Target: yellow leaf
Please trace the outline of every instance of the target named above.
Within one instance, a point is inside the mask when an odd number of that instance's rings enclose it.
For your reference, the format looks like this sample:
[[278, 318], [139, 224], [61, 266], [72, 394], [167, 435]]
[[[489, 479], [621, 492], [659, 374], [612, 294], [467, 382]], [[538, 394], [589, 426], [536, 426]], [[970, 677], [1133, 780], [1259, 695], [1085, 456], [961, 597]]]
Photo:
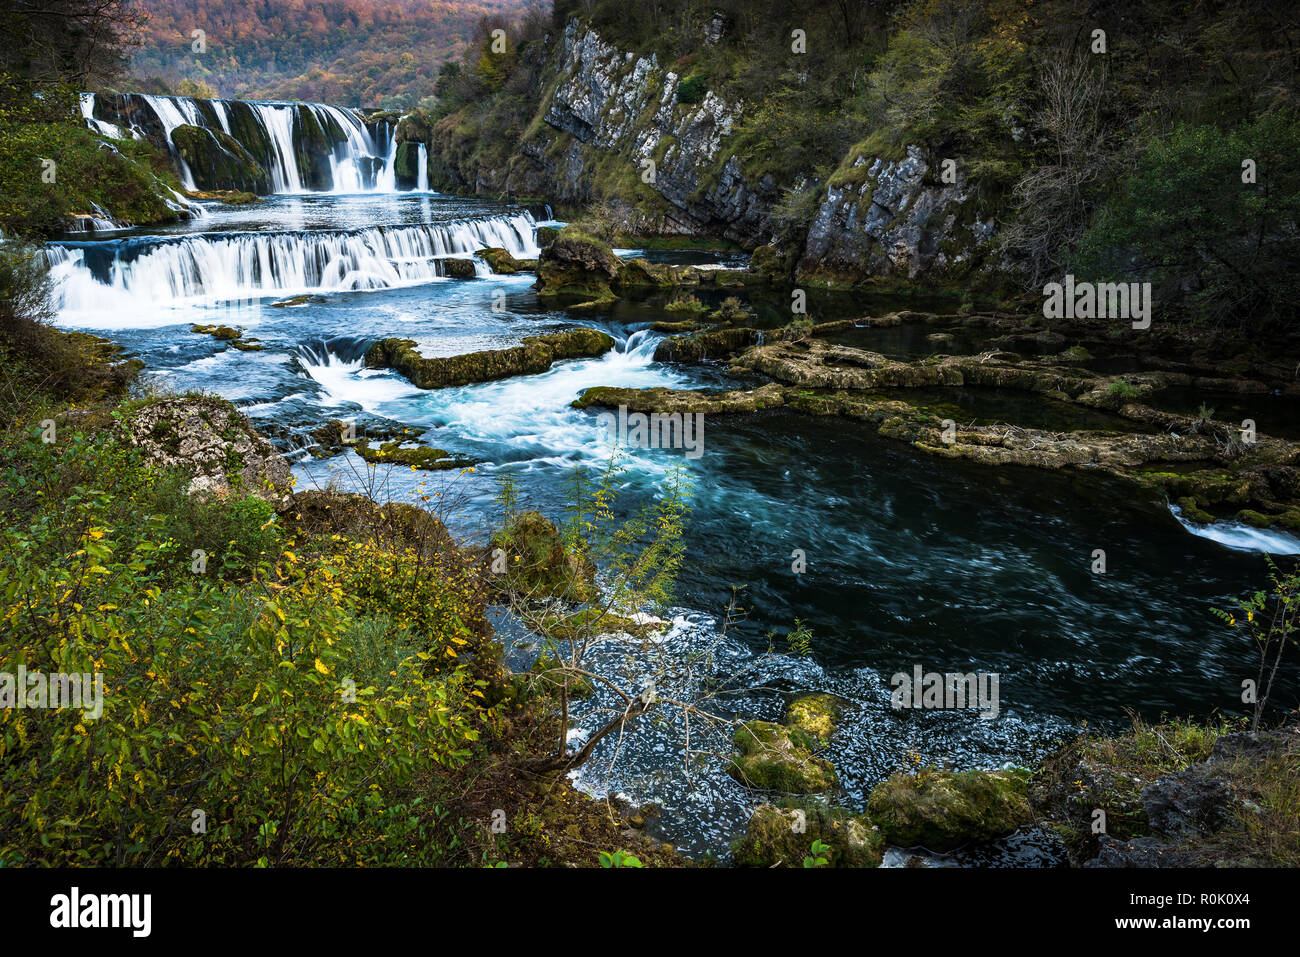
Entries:
[[323, 664], [319, 658], [315, 658], [314, 665], [317, 671], [323, 674], [327, 675], [330, 673], [328, 668]]

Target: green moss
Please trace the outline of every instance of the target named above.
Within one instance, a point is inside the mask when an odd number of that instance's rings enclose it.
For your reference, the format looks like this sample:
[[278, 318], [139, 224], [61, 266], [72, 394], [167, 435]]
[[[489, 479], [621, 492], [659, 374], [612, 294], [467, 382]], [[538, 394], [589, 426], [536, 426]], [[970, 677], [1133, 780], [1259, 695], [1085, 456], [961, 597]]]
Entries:
[[745, 835], [733, 845], [735, 864], [744, 867], [802, 867], [814, 842], [819, 841], [829, 848], [822, 854], [829, 867], [863, 868], [880, 866], [886, 845], [883, 836], [865, 816], [854, 816], [843, 808], [833, 807], [822, 801], [801, 801], [787, 800], [778, 805], [760, 804], [752, 813]]
[[828, 744], [835, 730], [837, 719], [844, 703], [834, 695], [823, 692], [816, 692], [798, 697], [788, 707], [785, 719], [787, 725], [812, 737], [820, 748]]
[[814, 793], [829, 790], [837, 785], [836, 774], [830, 762], [811, 754], [818, 742], [814, 736], [798, 728], [788, 728], [771, 722], [752, 721], [739, 724], [732, 738], [740, 753], [728, 764], [727, 771], [736, 780], [749, 787], [798, 794]]
[[365, 460], [373, 464], [385, 464], [402, 465], [428, 471], [444, 470], [465, 467], [473, 463], [468, 460], [450, 455], [443, 450], [420, 444], [408, 445], [399, 440], [384, 442], [375, 449], [366, 439], [360, 439], [351, 446]]
[[557, 598], [581, 602], [595, 600], [595, 567], [584, 557], [569, 551], [555, 525], [535, 510], [515, 515], [507, 525], [493, 536], [489, 544], [489, 561], [495, 561], [494, 554], [499, 548], [504, 554], [506, 571], [499, 590], [509, 590], [524, 600], [533, 599]]
[[270, 179], [268, 174], [238, 140], [219, 129], [210, 129], [183, 124], [172, 131], [171, 142], [190, 170], [197, 187], [202, 190], [228, 190], [246, 193], [266, 193], [270, 191]]
[[555, 362], [567, 359], [600, 356], [613, 347], [613, 339], [606, 333], [585, 327], [565, 332], [525, 338], [520, 346], [502, 350], [492, 350], [451, 357], [427, 358], [419, 355], [412, 340], [383, 339], [368, 350], [364, 360], [367, 367], [389, 367], [399, 372], [419, 388], [429, 389], [463, 385], [544, 372]]
[[867, 808], [870, 817], [891, 844], [907, 847], [920, 846], [940, 852], [1006, 835], [1029, 823], [1032, 817], [1027, 798], [1028, 770], [953, 772], [927, 769], [918, 774], [898, 773], [876, 786], [869, 796]]

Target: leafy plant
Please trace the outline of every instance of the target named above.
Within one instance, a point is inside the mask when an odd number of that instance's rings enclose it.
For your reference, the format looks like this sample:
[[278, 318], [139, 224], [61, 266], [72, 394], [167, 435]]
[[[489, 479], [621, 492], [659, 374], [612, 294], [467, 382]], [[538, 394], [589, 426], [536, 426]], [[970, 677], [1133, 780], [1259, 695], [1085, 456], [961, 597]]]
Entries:
[[813, 841], [810, 855], [804, 858], [803, 863], [803, 868], [813, 868], [826, 866], [829, 862], [829, 858], [825, 855], [831, 850], [830, 846], [819, 839]]
[[611, 853], [603, 851], [599, 852], [599, 860], [602, 867], [607, 868], [643, 868], [643, 864], [640, 860], [629, 852], [618, 850]]

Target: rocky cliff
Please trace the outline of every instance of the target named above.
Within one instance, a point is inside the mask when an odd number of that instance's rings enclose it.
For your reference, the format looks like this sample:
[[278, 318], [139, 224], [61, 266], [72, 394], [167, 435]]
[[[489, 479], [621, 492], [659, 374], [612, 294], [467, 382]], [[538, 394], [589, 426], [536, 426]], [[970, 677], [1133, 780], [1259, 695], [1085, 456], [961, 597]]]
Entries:
[[[749, 170], [753, 160], [734, 141], [749, 104], [683, 88], [683, 78], [653, 55], [619, 49], [574, 17], [559, 35], [550, 36], [539, 108], [509, 159], [495, 165], [466, 161], [462, 118], [455, 115], [416, 134], [428, 138], [434, 187], [468, 192], [542, 196], [572, 208], [603, 201], [626, 210], [631, 231], [650, 234], [722, 236], [753, 250], [781, 236], [781, 254], [769, 250], [764, 259], [780, 271], [803, 277], [852, 282], [870, 276], [894, 275], [914, 280], [925, 273], [955, 278], [978, 266], [995, 225], [992, 215], [977, 209], [960, 171], [949, 184], [939, 181], [938, 162], [919, 146], [910, 146], [901, 160], [860, 154], [844, 158], [841, 174], [827, 185], [783, 182]], [[787, 218], [778, 222], [778, 206], [790, 192], [817, 189], [814, 215], [791, 229]]]

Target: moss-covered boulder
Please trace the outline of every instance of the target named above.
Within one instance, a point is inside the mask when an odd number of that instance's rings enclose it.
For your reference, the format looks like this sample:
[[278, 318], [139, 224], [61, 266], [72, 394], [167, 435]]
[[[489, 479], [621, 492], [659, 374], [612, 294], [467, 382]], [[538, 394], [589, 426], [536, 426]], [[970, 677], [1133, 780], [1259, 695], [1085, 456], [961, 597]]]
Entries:
[[491, 247], [479, 250], [476, 254], [479, 258], [486, 262], [494, 273], [506, 275], [537, 269], [536, 261], [516, 259], [510, 252], [503, 248]]
[[266, 171], [243, 145], [232, 136], [219, 129], [209, 129], [188, 125], [175, 127], [171, 135], [172, 144], [191, 171], [196, 186], [203, 190], [226, 190], [248, 193], [266, 193], [270, 191], [270, 179]]
[[398, 440], [383, 442], [374, 447], [364, 438], [356, 441], [352, 446], [359, 456], [372, 464], [400, 465], [427, 471], [435, 471], [466, 467], [472, 465], [472, 461], [420, 443], [405, 442]]
[[709, 331], [686, 337], [678, 337], [665, 340], [658, 345], [654, 357], [656, 361], [694, 362], [727, 358], [759, 342], [762, 336], [758, 330], [744, 327], [734, 327]]
[[229, 341], [241, 339], [243, 335], [242, 330], [223, 325], [213, 325], [191, 324], [191, 332], [198, 334], [206, 334], [220, 341]]
[[578, 602], [588, 602], [596, 599], [595, 566], [590, 560], [569, 550], [555, 525], [537, 511], [527, 511], [516, 515], [491, 538], [485, 557], [489, 571], [498, 591], [512, 593], [514, 597], [525, 600], [560, 599]]
[[829, 848], [820, 854], [829, 867], [863, 868], [878, 867], [882, 861], [886, 843], [883, 836], [865, 815], [855, 816], [845, 809], [831, 806], [822, 801], [788, 802], [759, 805], [752, 814], [745, 835], [733, 845], [734, 863], [746, 867], [802, 867], [806, 858], [813, 857], [811, 850], [814, 842], [820, 841]]
[[568, 226], [539, 255], [537, 290], [538, 296], [579, 296], [588, 300], [612, 299], [614, 295], [611, 284], [619, 272], [620, 264], [609, 245]]
[[816, 738], [803, 731], [770, 722], [750, 721], [737, 726], [733, 739], [739, 754], [728, 763], [727, 771], [736, 780], [749, 787], [798, 794], [818, 793], [833, 788], [837, 785], [836, 774], [830, 762], [811, 753], [818, 744]]
[[928, 769], [917, 774], [898, 773], [876, 786], [868, 798], [867, 813], [890, 843], [905, 847], [920, 846], [939, 852], [1008, 835], [1033, 820], [1027, 796], [1028, 771], [1022, 769], [954, 772]]
[[555, 362], [567, 359], [596, 357], [610, 350], [615, 342], [608, 334], [586, 327], [565, 332], [525, 338], [520, 346], [501, 350], [490, 350], [452, 357], [428, 358], [421, 356], [412, 340], [391, 338], [382, 340], [371, 347], [365, 355], [365, 365], [372, 368], [385, 367], [398, 371], [417, 387], [427, 389], [450, 387], [544, 372]]
[[550, 654], [542, 653], [535, 661], [530, 671], [535, 677], [534, 690], [558, 696], [566, 687], [568, 698], [582, 698], [590, 696], [594, 689], [590, 679], [570, 666], [568, 662]]
[[453, 257], [441, 259], [442, 274], [447, 277], [458, 279], [474, 279], [477, 274], [474, 262], [470, 259]]
[[625, 405], [629, 411], [664, 415], [700, 413], [707, 414], [747, 413], [781, 406], [785, 400], [782, 388], [773, 382], [755, 389], [716, 393], [688, 390], [675, 390], [664, 387], [641, 389], [599, 386], [586, 389], [570, 404], [575, 408], [603, 407], [615, 409]]
[[832, 694], [824, 692], [815, 692], [797, 697], [788, 706], [785, 718], [785, 725], [803, 732], [815, 739], [820, 748], [828, 744], [835, 730], [836, 724], [844, 703], [841, 699]]

